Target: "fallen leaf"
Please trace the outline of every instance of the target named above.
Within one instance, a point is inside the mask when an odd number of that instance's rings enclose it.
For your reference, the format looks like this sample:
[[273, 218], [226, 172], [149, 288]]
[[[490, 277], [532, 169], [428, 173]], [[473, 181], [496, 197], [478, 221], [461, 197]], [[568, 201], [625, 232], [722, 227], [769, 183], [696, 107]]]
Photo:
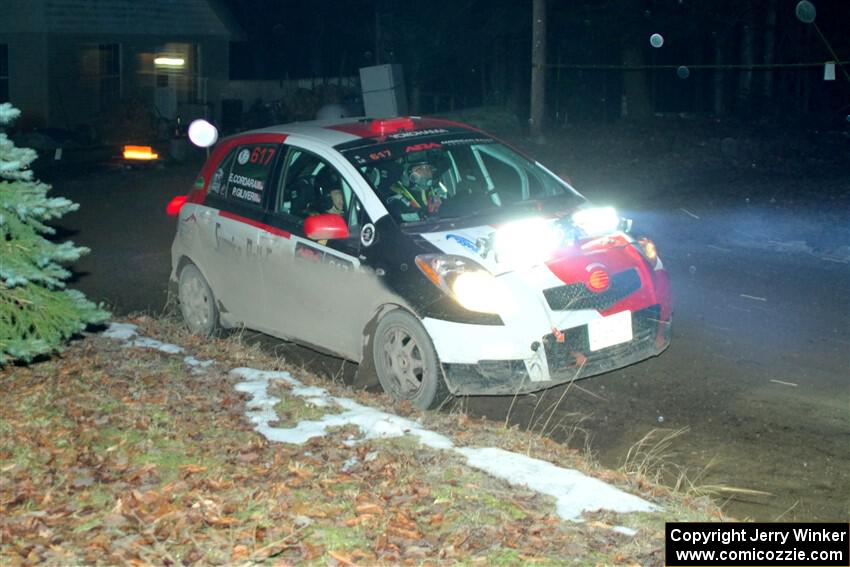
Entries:
[[357, 506], [355, 510], [357, 514], [380, 514], [383, 512], [383, 508], [373, 503], [365, 503]]
[[207, 471], [207, 467], [191, 464], [181, 465], [179, 468], [181, 472], [185, 476], [205, 472]]
[[337, 561], [345, 565], [349, 565], [353, 566], [355, 564], [350, 556], [341, 552], [335, 551], [329, 551], [328, 554]]
[[231, 552], [231, 560], [243, 560], [247, 559], [250, 554], [247, 545], [236, 545]]

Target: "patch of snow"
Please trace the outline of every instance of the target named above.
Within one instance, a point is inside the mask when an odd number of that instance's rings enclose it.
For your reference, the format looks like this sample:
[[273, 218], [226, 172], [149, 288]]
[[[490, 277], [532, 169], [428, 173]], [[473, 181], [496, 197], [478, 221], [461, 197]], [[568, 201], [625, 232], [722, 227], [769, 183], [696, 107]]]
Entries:
[[351, 457], [342, 464], [341, 470], [346, 473], [359, 463], [359, 460], [355, 457]]
[[256, 380], [270, 381], [271, 380], [280, 380], [285, 382], [294, 387], [304, 386], [301, 382], [293, 378], [289, 372], [285, 371], [264, 371], [243, 367], [230, 370], [231, 374], [249, 381]]
[[164, 343], [155, 339], [144, 337], [140, 337], [128, 342], [127, 346], [132, 346], [144, 348], [149, 348], [170, 354], [180, 354], [185, 350], [181, 347], [170, 343]]
[[[325, 435], [328, 428], [357, 425], [363, 435], [358, 439], [353, 440], [351, 444], [364, 440], [412, 435], [418, 438], [424, 445], [437, 449], [453, 449], [453, 444], [447, 437], [422, 428], [413, 421], [366, 406], [346, 398], [330, 397], [322, 388], [310, 388], [304, 387], [288, 373], [260, 371], [251, 371], [252, 369], [238, 368], [230, 373], [248, 379], [235, 387], [238, 391], [250, 394], [252, 398], [247, 405], [249, 409], [259, 408], [271, 410], [279, 400], [270, 396], [266, 390], [270, 380], [283, 379], [294, 386], [293, 393], [314, 400], [320, 390], [329, 401], [334, 402], [346, 411], [338, 414], [325, 415], [318, 421], [302, 421], [292, 428], [277, 428], [269, 426], [269, 422], [275, 422], [277, 418], [273, 411], [268, 415], [257, 412], [251, 412], [251, 418], [258, 430], [270, 435], [269, 440], [298, 444], [302, 444], [314, 437]], [[269, 418], [261, 422], [261, 415]]]
[[[329, 428], [356, 424], [361, 433], [361, 437], [353, 437], [345, 443], [350, 446], [369, 439], [397, 437], [408, 435], [416, 436], [421, 443], [431, 448], [456, 451], [465, 457], [469, 465], [515, 485], [521, 485], [556, 499], [558, 516], [568, 520], [580, 521], [582, 512], [606, 509], [621, 513], [658, 510], [651, 503], [577, 471], [560, 467], [548, 462], [496, 448], [457, 448], [449, 438], [421, 427], [414, 421], [365, 406], [346, 398], [330, 397], [324, 389], [303, 387], [287, 373], [274, 373], [236, 369], [231, 374], [251, 378], [237, 385], [236, 390], [252, 395], [247, 404], [249, 418], [255, 425], [257, 431], [272, 441], [301, 444], [314, 437], [325, 435]], [[346, 410], [342, 413], [323, 416], [320, 420], [301, 421], [293, 428], [280, 428], [269, 425], [278, 419], [272, 408], [279, 400], [269, 395], [267, 390], [270, 380], [287, 379], [296, 386], [291, 392], [313, 402], [319, 393]]]
[[[422, 428], [417, 422], [363, 405], [351, 399], [330, 396], [326, 389], [306, 386], [285, 371], [265, 371], [248, 368], [235, 368], [229, 373], [244, 380], [234, 386], [237, 391], [250, 395], [246, 405], [246, 416], [254, 425], [256, 431], [271, 441], [301, 445], [313, 437], [324, 436], [329, 428], [351, 425], [358, 426], [360, 436], [352, 436], [346, 444], [353, 445], [364, 440], [412, 435], [424, 445], [439, 450], [452, 450], [466, 457], [468, 465], [515, 485], [520, 485], [555, 498], [557, 512], [564, 520], [581, 521], [582, 512], [606, 509], [621, 513], [658, 510], [657, 506], [573, 469], [566, 469], [547, 462], [497, 448], [458, 448], [447, 436]], [[290, 429], [271, 426], [279, 419], [273, 407], [281, 400], [269, 394], [268, 387], [275, 380], [292, 386], [292, 393], [319, 407], [325, 407], [334, 404], [345, 410], [341, 413], [324, 415], [320, 420], [302, 421]], [[176, 345], [137, 335], [136, 325], [112, 323], [103, 336], [125, 341], [128, 346], [154, 349], [171, 354], [183, 353], [184, 349]], [[206, 367], [215, 361], [186, 356], [183, 361], [194, 369]], [[618, 525], [613, 530], [632, 537], [636, 531]], [[343, 470], [353, 467], [358, 460], [353, 457], [343, 464]], [[364, 457], [367, 462], [376, 459], [379, 452], [373, 451]]]
[[642, 511], [655, 511], [657, 507], [642, 499], [614, 487], [600, 480], [586, 475], [576, 470], [562, 468], [548, 462], [493, 447], [485, 448], [460, 448], [456, 451], [467, 457], [469, 465], [484, 471], [513, 485], [524, 486], [543, 494], [550, 495], [557, 500], [557, 512], [562, 518], [575, 521], [580, 520], [582, 512], [604, 509], [622, 513]]
[[635, 536], [637, 534], [637, 530], [623, 526], [616, 526], [612, 528], [612, 531], [631, 537]]
[[193, 356], [185, 356], [183, 360], [186, 364], [190, 366], [195, 367], [205, 368], [212, 365], [216, 361], [208, 359], [202, 360], [198, 359]]
[[136, 325], [121, 323], [117, 323], [111, 322], [108, 327], [107, 330], [103, 332], [103, 337], [119, 340], [128, 340], [137, 334], [137, 326]]
[[307, 397], [311, 398], [316, 397], [326, 397], [328, 394], [327, 390], [317, 387], [300, 386], [293, 388], [292, 393], [298, 396], [303, 397]]

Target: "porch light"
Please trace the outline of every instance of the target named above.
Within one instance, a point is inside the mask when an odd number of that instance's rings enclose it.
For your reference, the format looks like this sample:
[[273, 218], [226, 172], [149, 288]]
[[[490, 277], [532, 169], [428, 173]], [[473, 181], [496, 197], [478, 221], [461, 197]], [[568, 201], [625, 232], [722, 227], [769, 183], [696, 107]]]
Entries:
[[185, 61], [183, 58], [173, 57], [168, 57], [163, 56], [154, 58], [154, 64], [159, 67], [166, 67], [179, 68], [185, 66]]

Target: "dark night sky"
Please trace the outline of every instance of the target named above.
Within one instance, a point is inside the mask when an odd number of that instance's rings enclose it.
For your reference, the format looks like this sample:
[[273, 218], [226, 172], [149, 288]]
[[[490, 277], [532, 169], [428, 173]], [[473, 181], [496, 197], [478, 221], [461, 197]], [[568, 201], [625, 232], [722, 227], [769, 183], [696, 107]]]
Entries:
[[[409, 92], [419, 90], [425, 103], [434, 95], [449, 97], [457, 107], [491, 104], [527, 105], [530, 66], [531, 0], [465, 0], [445, 2], [371, 0], [299, 2], [292, 0], [227, 1], [249, 40], [232, 47], [231, 75], [235, 79], [265, 78], [270, 79], [352, 76], [364, 65], [392, 62], [403, 64]], [[706, 112], [713, 109], [714, 71], [695, 66], [720, 63], [725, 66], [770, 63], [767, 45], [772, 45], [773, 63], [821, 62], [833, 59], [818, 29], [842, 60], [850, 60], [850, 2], [843, 0], [815, 0], [817, 27], [801, 23], [795, 16], [796, 0], [582, 0], [548, 0], [547, 63], [564, 65], [547, 73], [549, 108], [572, 108], [572, 114], [615, 115], [623, 80], [623, 70], [567, 68], [578, 65], [621, 65], [629, 49], [640, 65], [669, 65], [673, 68], [646, 71], [656, 110], [672, 112]], [[787, 67], [753, 71], [750, 89], [755, 94], [745, 98], [740, 92], [741, 69], [724, 69], [724, 106], [737, 113], [759, 112], [768, 106], [787, 111], [850, 113], [850, 84], [838, 69], [836, 82], [823, 86], [823, 67]], [[648, 41], [653, 32], [664, 35], [664, 46], [655, 50]], [[677, 77], [675, 66], [690, 65], [688, 79]], [[770, 25], [772, 10], [775, 14], [775, 26]]]

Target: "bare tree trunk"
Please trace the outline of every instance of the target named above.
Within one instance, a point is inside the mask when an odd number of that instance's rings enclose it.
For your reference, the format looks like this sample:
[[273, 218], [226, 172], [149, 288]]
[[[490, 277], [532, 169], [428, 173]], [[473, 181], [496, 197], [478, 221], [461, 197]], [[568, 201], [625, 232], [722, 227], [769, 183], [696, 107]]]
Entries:
[[[777, 4], [776, 0], [769, 0], [766, 7], [766, 16], [765, 41], [764, 46], [765, 50], [764, 57], [764, 63], [771, 66], [775, 60], [775, 45], [777, 14]], [[765, 73], [762, 93], [766, 104], [769, 105], [774, 93], [774, 72], [769, 67]]]
[[715, 55], [715, 64], [718, 68], [714, 72], [714, 87], [713, 108], [715, 117], [719, 117], [723, 116], [725, 111], [724, 104], [724, 82], [723, 71], [720, 67], [724, 61], [722, 45], [718, 36], [715, 34], [715, 43], [714, 47]]
[[[743, 65], [753, 65], [754, 61], [754, 10], [752, 7], [746, 17], [745, 23], [742, 31], [741, 60]], [[752, 83], [753, 73], [752, 68], [744, 68], [741, 73], [739, 78], [738, 93], [738, 111], [747, 111], [751, 105]]]
[[646, 120], [652, 115], [652, 107], [647, 78], [647, 71], [641, 68], [645, 63], [641, 50], [632, 42], [625, 42], [622, 47], [622, 54], [623, 62], [626, 67], [633, 67], [637, 69], [625, 70], [624, 81], [624, 93], [625, 99], [621, 106], [621, 116], [635, 120]]
[[542, 129], [544, 116], [545, 98], [546, 30], [546, 0], [533, 0], [533, 23], [531, 60], [532, 66], [531, 79], [530, 136], [536, 143], [543, 143], [544, 139]]

